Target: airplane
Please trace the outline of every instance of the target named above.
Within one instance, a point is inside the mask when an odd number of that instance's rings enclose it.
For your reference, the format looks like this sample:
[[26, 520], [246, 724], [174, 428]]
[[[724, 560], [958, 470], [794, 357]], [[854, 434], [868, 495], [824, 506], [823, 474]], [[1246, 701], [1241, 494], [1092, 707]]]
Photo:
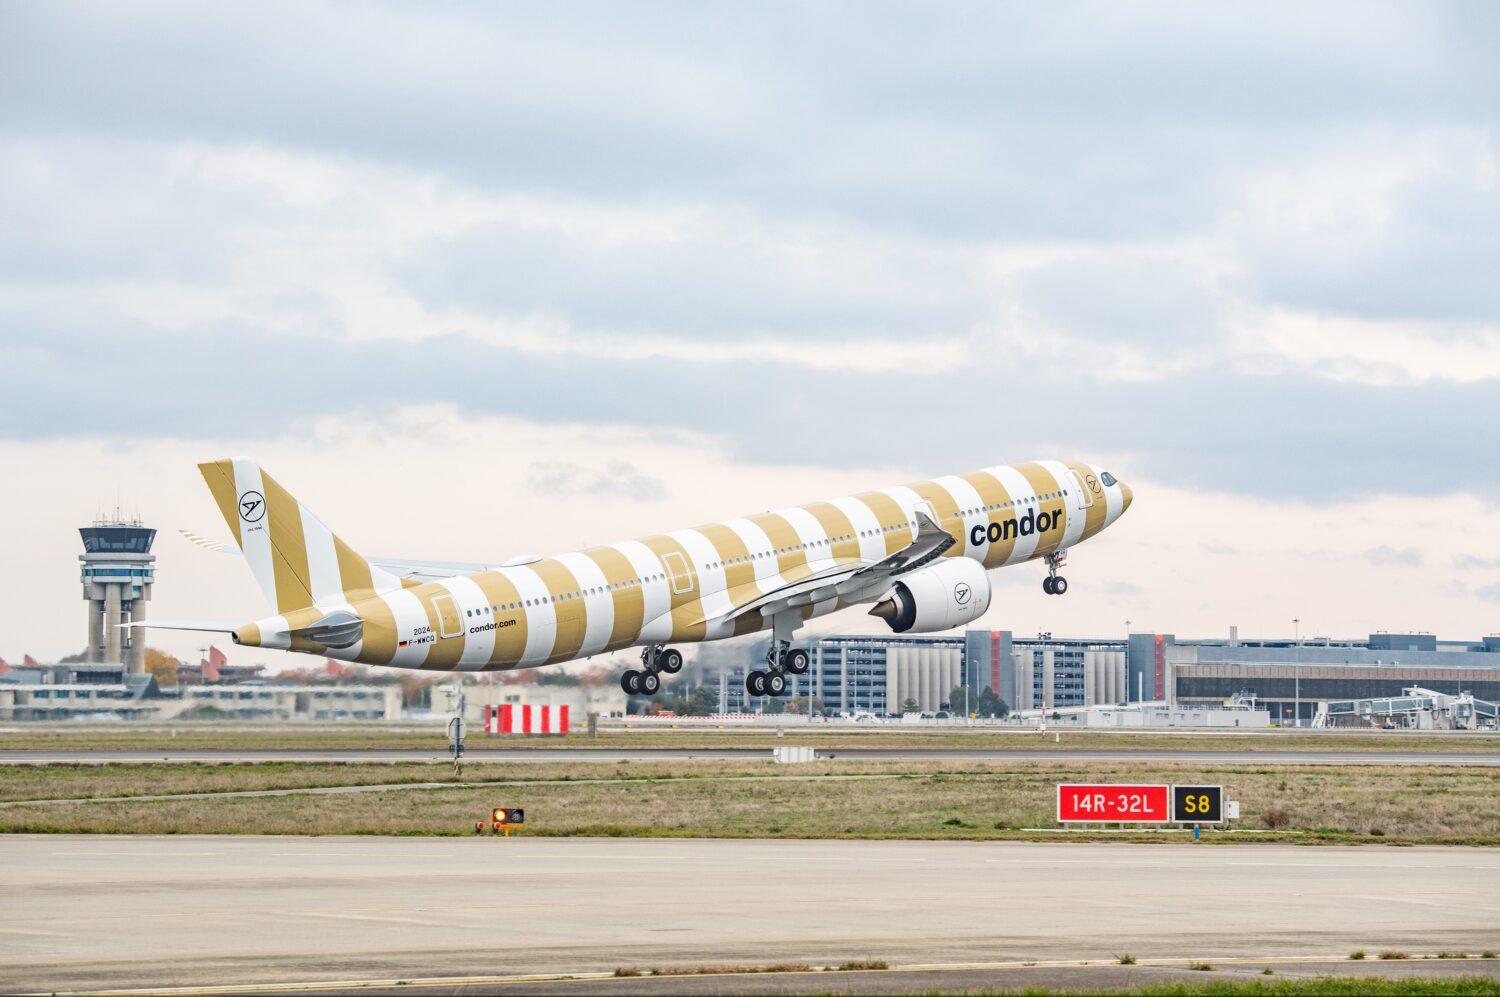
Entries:
[[493, 565], [361, 557], [251, 459], [238, 457], [198, 465], [236, 543], [234, 548], [182, 531], [201, 546], [243, 555], [276, 614], [252, 622], [142, 621], [123, 625], [230, 633], [237, 644], [297, 652], [374, 665], [442, 671], [491, 671], [550, 665], [639, 645], [642, 667], [625, 671], [620, 684], [627, 694], [647, 697], [660, 691], [661, 675], [679, 672], [684, 657], [672, 644], [717, 640], [770, 630], [772, 637], [764, 668], [748, 672], [745, 688], [752, 696], [783, 696], [789, 674], [806, 674], [810, 656], [791, 641], [805, 621], [860, 604], [897, 634], [938, 632], [979, 619], [991, 603], [990, 569], [1041, 559], [1047, 568], [1043, 591], [1062, 596], [1069, 586], [1059, 571], [1070, 549], [1113, 524], [1132, 503], [1132, 490], [1108, 471], [1087, 463], [1039, 460], [886, 488], [551, 557], [521, 556]]

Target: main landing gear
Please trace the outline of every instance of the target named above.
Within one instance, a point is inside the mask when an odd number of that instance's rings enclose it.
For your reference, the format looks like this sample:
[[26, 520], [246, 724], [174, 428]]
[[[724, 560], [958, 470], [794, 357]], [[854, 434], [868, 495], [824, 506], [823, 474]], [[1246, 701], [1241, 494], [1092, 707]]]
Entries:
[[1066, 560], [1066, 551], [1058, 551], [1044, 555], [1044, 560], [1048, 568], [1049, 574], [1042, 584], [1044, 592], [1050, 595], [1062, 595], [1066, 593], [1068, 586], [1067, 580], [1058, 573], [1058, 569]]
[[652, 645], [643, 649], [641, 657], [643, 668], [639, 670], [628, 670], [622, 675], [621, 686], [626, 694], [632, 696], [653, 696], [661, 689], [660, 673], [674, 674], [681, 670], [684, 662], [681, 653], [675, 649]]
[[797, 675], [806, 674], [810, 666], [810, 659], [806, 650], [799, 648], [791, 648], [788, 640], [774, 640], [767, 654], [767, 669], [750, 671], [746, 677], [746, 692], [753, 697], [766, 696], [779, 697], [785, 694], [787, 687], [786, 673]]

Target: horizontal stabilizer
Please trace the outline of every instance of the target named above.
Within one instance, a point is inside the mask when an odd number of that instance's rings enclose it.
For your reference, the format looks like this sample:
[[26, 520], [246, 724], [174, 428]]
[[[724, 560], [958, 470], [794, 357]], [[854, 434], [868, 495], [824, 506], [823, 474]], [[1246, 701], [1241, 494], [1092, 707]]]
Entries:
[[194, 544], [205, 549], [221, 553], [240, 554], [239, 550], [234, 547], [185, 529], [177, 530], [185, 539]]
[[118, 625], [120, 629], [143, 628], [150, 628], [195, 631], [211, 632], [234, 633], [241, 624], [221, 621], [181, 620], [144, 620]]

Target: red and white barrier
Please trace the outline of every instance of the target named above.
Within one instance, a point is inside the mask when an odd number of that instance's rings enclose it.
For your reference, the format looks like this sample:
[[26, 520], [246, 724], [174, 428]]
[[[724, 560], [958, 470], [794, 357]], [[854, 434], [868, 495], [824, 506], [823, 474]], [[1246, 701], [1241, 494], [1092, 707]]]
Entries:
[[497, 706], [484, 706], [484, 730], [489, 735], [565, 735], [569, 729], [569, 705], [532, 705], [502, 704]]

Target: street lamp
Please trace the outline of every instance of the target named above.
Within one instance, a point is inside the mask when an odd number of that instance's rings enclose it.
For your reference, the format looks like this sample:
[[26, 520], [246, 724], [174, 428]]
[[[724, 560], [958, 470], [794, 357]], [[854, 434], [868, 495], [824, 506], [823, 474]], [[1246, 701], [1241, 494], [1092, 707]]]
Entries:
[[1294, 618], [1294, 636], [1296, 646], [1294, 650], [1294, 727], [1300, 728], [1300, 618]]

